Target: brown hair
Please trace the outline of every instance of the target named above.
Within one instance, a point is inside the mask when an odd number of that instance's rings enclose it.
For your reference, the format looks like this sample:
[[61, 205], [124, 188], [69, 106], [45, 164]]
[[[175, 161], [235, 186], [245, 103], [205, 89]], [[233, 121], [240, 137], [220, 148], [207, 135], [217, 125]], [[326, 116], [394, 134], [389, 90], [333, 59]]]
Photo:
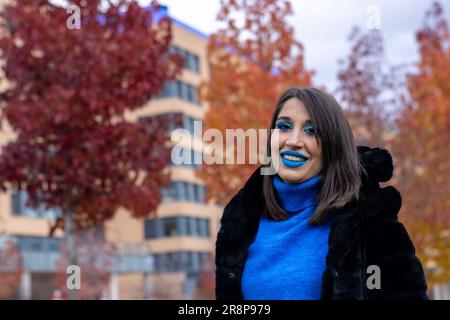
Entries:
[[[277, 118], [287, 100], [295, 97], [304, 104], [311, 121], [316, 130], [316, 138], [322, 149], [323, 166], [320, 173], [319, 189], [317, 196], [318, 204], [313, 214], [309, 220], [309, 224], [319, 224], [323, 222], [329, 209], [335, 207], [341, 207], [353, 199], [358, 199], [358, 195], [361, 184], [360, 174], [363, 169], [359, 162], [358, 155], [351, 127], [339, 103], [330, 95], [315, 88], [290, 88], [282, 94], [277, 103], [270, 125], [270, 129], [274, 129]], [[288, 216], [287, 212], [278, 203], [273, 185], [273, 175], [264, 175], [263, 190], [265, 201], [265, 216], [270, 219], [277, 220], [285, 220]], [[272, 130], [269, 130], [266, 155], [270, 158], [271, 154], [270, 142]], [[272, 165], [269, 161], [268, 166]]]

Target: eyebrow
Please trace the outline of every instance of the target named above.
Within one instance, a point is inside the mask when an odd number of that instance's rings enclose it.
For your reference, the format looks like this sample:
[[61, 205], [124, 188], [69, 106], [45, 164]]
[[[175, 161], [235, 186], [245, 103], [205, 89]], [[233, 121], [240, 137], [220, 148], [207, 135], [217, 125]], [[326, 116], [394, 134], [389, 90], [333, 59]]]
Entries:
[[[290, 117], [286, 116], [281, 116], [279, 117], [278, 117], [276, 121], [283, 120], [293, 121], [292, 120]], [[308, 124], [312, 124], [312, 121], [309, 119], [308, 119], [304, 121], [303, 125]]]

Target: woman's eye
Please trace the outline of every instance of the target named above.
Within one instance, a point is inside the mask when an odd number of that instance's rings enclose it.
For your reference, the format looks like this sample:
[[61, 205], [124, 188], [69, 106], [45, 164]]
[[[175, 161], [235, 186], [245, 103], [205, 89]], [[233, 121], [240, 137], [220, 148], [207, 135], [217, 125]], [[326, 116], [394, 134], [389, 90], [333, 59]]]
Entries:
[[280, 122], [282, 123], [278, 123], [276, 126], [277, 129], [280, 129], [284, 131], [287, 130], [292, 129], [292, 127], [289, 123], [285, 122]]
[[316, 131], [314, 127], [310, 126], [306, 127], [305, 127], [303, 131], [308, 135], [313, 136], [316, 134]]

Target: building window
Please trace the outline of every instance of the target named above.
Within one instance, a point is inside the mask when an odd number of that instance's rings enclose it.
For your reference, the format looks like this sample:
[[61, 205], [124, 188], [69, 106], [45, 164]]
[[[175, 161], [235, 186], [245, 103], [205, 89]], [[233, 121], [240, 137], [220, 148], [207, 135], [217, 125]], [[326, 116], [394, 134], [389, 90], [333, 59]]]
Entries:
[[[197, 118], [192, 117], [187, 115], [183, 115], [183, 127], [188, 130], [191, 134], [192, 135], [197, 137], [201, 137], [201, 120]], [[199, 129], [195, 130], [195, 126], [199, 127], [197, 128]]]
[[28, 195], [26, 191], [22, 190], [17, 190], [13, 189], [11, 194], [12, 206], [12, 213], [15, 215], [29, 217], [42, 218], [55, 219], [62, 215], [60, 208], [54, 208], [46, 209], [45, 205], [41, 204], [35, 209], [27, 206], [28, 199]]
[[184, 100], [188, 100], [186, 99], [187, 95], [187, 87], [185, 83], [177, 80], [176, 82], [176, 86], [177, 92], [176, 90], [177, 96], [177, 97], [184, 98]]
[[[143, 122], [158, 118], [167, 123], [167, 118], [175, 116], [176, 114], [180, 114], [181, 119], [183, 124], [179, 125], [172, 121], [172, 122], [168, 123], [167, 128], [168, 133], [171, 133], [173, 130], [182, 128], [187, 130], [191, 135], [201, 138], [201, 125], [202, 127], [201, 119], [189, 116], [185, 114], [181, 114], [176, 112], [170, 112], [162, 114], [151, 116], [142, 116], [138, 118], [138, 122]], [[198, 129], [195, 130], [196, 125]]]
[[163, 225], [163, 233], [164, 237], [171, 237], [176, 236], [178, 235], [177, 228], [176, 218], [165, 218]]
[[187, 270], [189, 267], [189, 257], [188, 252], [181, 252], [179, 253], [180, 257], [180, 268], [183, 270]]
[[157, 98], [161, 98], [176, 97], [194, 104], [199, 105], [198, 88], [190, 84], [183, 82], [179, 80], [170, 80], [166, 82], [166, 83], [163, 89], [157, 96]]
[[198, 235], [202, 237], [209, 237], [209, 220], [207, 219], [199, 219], [198, 224]]
[[184, 182], [176, 181], [178, 182], [174, 182], [175, 190], [175, 199], [181, 201], [185, 201], [187, 200], [187, 196], [186, 183]]
[[209, 229], [209, 219], [191, 217], [181, 216], [174, 216], [176, 217], [171, 217], [155, 219], [149, 219], [144, 222], [144, 234], [146, 239], [150, 239], [170, 237], [188, 236], [208, 238], [210, 234]]
[[172, 53], [176, 53], [182, 56], [184, 60], [184, 67], [189, 70], [198, 74], [200, 71], [199, 63], [199, 59], [198, 55], [192, 53], [187, 50], [181, 48], [177, 46], [172, 45], [170, 49]]
[[167, 203], [173, 201], [187, 201], [199, 203], [204, 203], [205, 199], [205, 186], [193, 183], [181, 181], [173, 181], [171, 187], [167, 189], [162, 188], [161, 191], [163, 202]]
[[191, 219], [193, 218], [187, 217], [185, 221], [186, 225], [187, 235], [189, 236], [193, 236], [195, 234], [195, 230], [192, 228]]
[[156, 238], [157, 237], [156, 228], [156, 221], [153, 219], [149, 219], [144, 222], [145, 238], [148, 239]]
[[162, 188], [161, 191], [162, 202], [165, 203], [170, 202], [175, 200], [174, 192], [173, 188]]
[[184, 217], [180, 216], [177, 220], [177, 224], [178, 234], [181, 236], [187, 236], [187, 221], [188, 217]]
[[201, 263], [200, 260], [200, 253], [198, 252], [193, 252], [192, 258], [193, 257], [191, 266], [191, 271], [195, 272], [200, 270]]
[[164, 86], [162, 91], [157, 95], [157, 97], [162, 98], [171, 97], [176, 95], [176, 93], [174, 90], [173, 82], [171, 81], [167, 81]]
[[164, 259], [163, 258], [164, 264], [163, 263], [164, 267], [167, 271], [176, 271], [175, 264], [175, 260], [174, 253], [166, 253]]
[[205, 223], [206, 232], [205, 236], [208, 237], [210, 237], [211, 233], [210, 232], [210, 223], [209, 219], [205, 219], [204, 225]]
[[194, 218], [189, 218], [189, 221], [188, 222], [190, 226], [189, 226], [191, 233], [192, 237], [193, 236], [199, 235], [197, 233], [198, 229], [197, 231], [196, 219]]
[[200, 203], [204, 203], [205, 201], [205, 186], [196, 184], [195, 187], [195, 201]]
[[28, 252], [58, 252], [63, 242], [63, 238], [50, 238], [46, 237], [28, 236], [16, 236], [15, 239], [16, 244], [21, 251]]
[[190, 54], [188, 58], [187, 65], [187, 67], [188, 69], [197, 73], [199, 73], [200, 70], [199, 65], [199, 59], [197, 55], [194, 55]]
[[209, 256], [209, 253], [203, 252], [179, 251], [181, 252], [170, 252], [164, 253], [154, 254], [155, 268], [155, 272], [161, 273], [164, 272], [185, 271], [186, 272], [196, 272], [200, 271], [206, 258]]
[[195, 195], [195, 188], [194, 184], [190, 183], [185, 183], [185, 187], [187, 191], [187, 200], [191, 202], [196, 202]]
[[162, 269], [161, 258], [161, 254], [154, 254], [153, 259], [154, 257], [154, 271], [158, 271]]

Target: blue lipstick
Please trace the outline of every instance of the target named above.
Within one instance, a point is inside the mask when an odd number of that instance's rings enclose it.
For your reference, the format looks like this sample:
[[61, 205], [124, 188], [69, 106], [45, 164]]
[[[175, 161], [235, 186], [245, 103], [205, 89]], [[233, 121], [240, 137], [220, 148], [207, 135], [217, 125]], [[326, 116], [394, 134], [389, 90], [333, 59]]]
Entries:
[[[301, 153], [292, 151], [284, 151], [280, 153], [280, 158], [284, 165], [290, 168], [297, 168], [302, 166], [310, 159]], [[289, 159], [287, 159], [284, 157], [285, 155], [290, 156], [294, 156], [298, 157], [302, 159], [301, 161], [297, 161]]]

